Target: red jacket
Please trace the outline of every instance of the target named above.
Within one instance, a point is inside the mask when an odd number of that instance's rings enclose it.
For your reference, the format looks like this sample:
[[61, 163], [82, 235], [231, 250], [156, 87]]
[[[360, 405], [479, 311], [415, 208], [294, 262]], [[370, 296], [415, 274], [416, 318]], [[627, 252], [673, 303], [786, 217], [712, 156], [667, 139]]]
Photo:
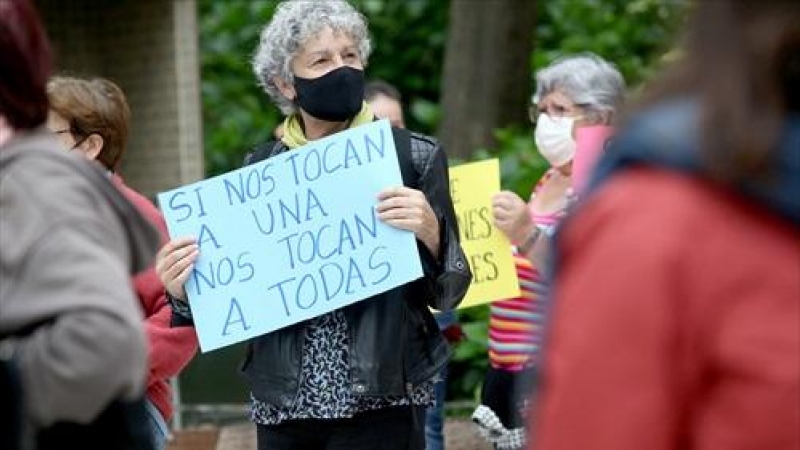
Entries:
[[[195, 354], [198, 346], [196, 335], [193, 327], [170, 328], [170, 320], [172, 312], [166, 300], [164, 287], [157, 275], [153, 266], [133, 277], [134, 288], [140, 301], [145, 319], [145, 329], [149, 345], [147, 396], [155, 405], [168, 422], [174, 413], [171, 398], [171, 390], [167, 379], [178, 375]], [[147, 198], [125, 185], [121, 178], [114, 176], [114, 182], [125, 196], [160, 232], [165, 243], [169, 239], [165, 222], [161, 213]]]
[[640, 167], [611, 178], [567, 223], [560, 238], [561, 264], [555, 281], [551, 328], [543, 363], [543, 386], [531, 424], [531, 446], [537, 450], [721, 450], [797, 450], [800, 446], [800, 235], [791, 224], [763, 208], [688, 175]]

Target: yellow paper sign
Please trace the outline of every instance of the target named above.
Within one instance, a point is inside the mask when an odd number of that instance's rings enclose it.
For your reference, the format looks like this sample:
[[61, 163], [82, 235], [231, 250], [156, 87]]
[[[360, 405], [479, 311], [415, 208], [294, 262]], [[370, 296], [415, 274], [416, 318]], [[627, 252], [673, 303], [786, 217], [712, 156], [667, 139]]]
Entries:
[[493, 225], [491, 202], [492, 196], [500, 190], [500, 172], [498, 159], [491, 159], [450, 167], [450, 190], [457, 218], [462, 246], [473, 273], [473, 280], [467, 293], [459, 308], [464, 308], [501, 299], [520, 296], [520, 289], [510, 243], [503, 233]]

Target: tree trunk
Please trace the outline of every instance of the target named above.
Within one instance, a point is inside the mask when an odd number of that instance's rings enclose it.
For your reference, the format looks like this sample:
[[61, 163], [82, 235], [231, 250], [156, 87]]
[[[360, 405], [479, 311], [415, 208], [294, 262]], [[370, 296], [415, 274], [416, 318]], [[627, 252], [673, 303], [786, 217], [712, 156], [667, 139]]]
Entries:
[[504, 126], [527, 123], [527, 107], [530, 100], [532, 82], [531, 73], [531, 56], [535, 23], [535, 0], [452, 0], [450, 7], [449, 24], [442, 81], [442, 109], [443, 115], [439, 130], [439, 137], [449, 156], [466, 159], [477, 149], [493, 147], [494, 143], [493, 129]]

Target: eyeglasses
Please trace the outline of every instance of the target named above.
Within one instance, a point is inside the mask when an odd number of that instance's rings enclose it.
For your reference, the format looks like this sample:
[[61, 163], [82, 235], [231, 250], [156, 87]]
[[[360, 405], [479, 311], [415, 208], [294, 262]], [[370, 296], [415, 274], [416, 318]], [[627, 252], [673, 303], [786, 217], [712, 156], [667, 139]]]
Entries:
[[539, 115], [543, 113], [555, 119], [566, 117], [570, 117], [576, 120], [582, 119], [585, 116], [581, 115], [573, 116], [574, 113], [579, 113], [581, 108], [585, 108], [585, 105], [579, 104], [575, 104], [573, 110], [570, 110], [563, 107], [556, 107], [548, 109], [540, 109], [536, 104], [531, 104], [528, 109], [528, 113], [530, 122], [535, 125], [537, 123]]
[[72, 151], [77, 149], [88, 137], [96, 133], [89, 133], [85, 135], [81, 138], [76, 140], [74, 138], [76, 134], [79, 136], [81, 135], [77, 133], [71, 129], [64, 129], [60, 130], [53, 130], [52, 132], [56, 134], [61, 134], [68, 133], [72, 135], [75, 141], [73, 145], [67, 151]]

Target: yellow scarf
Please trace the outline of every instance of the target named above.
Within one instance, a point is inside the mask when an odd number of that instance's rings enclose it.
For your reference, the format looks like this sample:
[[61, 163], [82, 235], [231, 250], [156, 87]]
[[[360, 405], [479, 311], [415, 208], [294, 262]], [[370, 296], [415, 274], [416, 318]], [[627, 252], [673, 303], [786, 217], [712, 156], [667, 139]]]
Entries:
[[[299, 114], [293, 114], [285, 119], [283, 123], [284, 132], [281, 141], [287, 146], [292, 149], [302, 146], [309, 142], [306, 138], [299, 118]], [[351, 121], [348, 128], [352, 128], [374, 121], [374, 116], [366, 102], [364, 102], [360, 111]]]

